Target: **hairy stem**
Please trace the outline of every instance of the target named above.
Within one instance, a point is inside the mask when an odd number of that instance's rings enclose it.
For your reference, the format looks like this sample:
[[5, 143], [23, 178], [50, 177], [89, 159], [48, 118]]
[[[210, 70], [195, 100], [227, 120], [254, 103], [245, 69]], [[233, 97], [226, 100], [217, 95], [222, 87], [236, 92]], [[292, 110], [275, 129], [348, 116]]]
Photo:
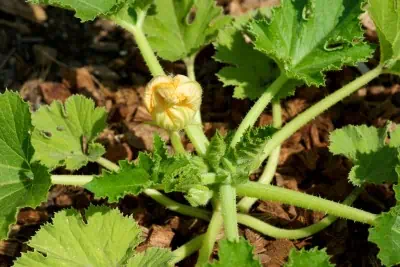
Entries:
[[[272, 181], [276, 171], [279, 160], [281, 146], [277, 146], [272, 152], [268, 159], [267, 163], [262, 174], [257, 182], [264, 184], [270, 184]], [[273, 101], [272, 105], [273, 127], [278, 128], [282, 127], [282, 113], [281, 106], [279, 101]], [[238, 204], [238, 210], [245, 213], [248, 213], [252, 206], [257, 200], [256, 198], [252, 198], [244, 197]]]
[[264, 149], [263, 154], [261, 157], [262, 161], [269, 156], [272, 151], [284, 141], [297, 131], [299, 129], [332, 106], [337, 103], [363, 86], [378, 76], [382, 73], [383, 66], [380, 65], [375, 68], [361, 76], [317, 103], [312, 106], [305, 111], [298, 115], [293, 120], [288, 123], [280, 130], [273, 135], [271, 139], [266, 145]]
[[88, 183], [92, 181], [94, 177], [93, 175], [51, 175], [51, 183], [54, 184], [70, 185], [79, 186], [83, 186]]
[[271, 185], [264, 185], [254, 182], [247, 182], [249, 183], [238, 185], [236, 188], [238, 195], [258, 198], [264, 200], [275, 201], [304, 208], [327, 213], [336, 216], [372, 225], [375, 223], [376, 215], [365, 211], [344, 205], [339, 203], [303, 193]]
[[[145, 194], [157, 202], [163, 205], [168, 209], [184, 215], [186, 215], [198, 218], [205, 220], [210, 220], [210, 212], [202, 209], [196, 208], [186, 205], [180, 203], [169, 198], [158, 191], [153, 189], [147, 189], [143, 191]], [[110, 170], [117, 171], [119, 170], [119, 166], [112, 162], [104, 158], [100, 158], [95, 161], [104, 167]]]
[[220, 198], [222, 214], [224, 227], [225, 235], [228, 240], [233, 242], [238, 241], [239, 237], [237, 218], [236, 201], [236, 188], [229, 184], [224, 184], [219, 187], [220, 194]]
[[[258, 219], [248, 215], [238, 213], [238, 222], [251, 228], [263, 234], [274, 238], [291, 239], [298, 239], [308, 237], [313, 235], [319, 232], [328, 227], [339, 218], [330, 214], [318, 222], [312, 225], [305, 227], [297, 229], [284, 229], [273, 226]], [[343, 202], [342, 204], [347, 205], [351, 205], [356, 199], [363, 190], [363, 187], [356, 187], [352, 192]]]
[[214, 211], [207, 229], [207, 231], [205, 235], [199, 252], [199, 256], [196, 265], [197, 267], [201, 267], [208, 263], [211, 254], [213, 250], [216, 238], [221, 229], [223, 223], [222, 216], [220, 210], [220, 206], [218, 202], [214, 207]]
[[117, 24], [129, 32], [133, 35], [140, 51], [152, 75], [155, 76], [165, 75], [165, 73], [161, 66], [150, 45], [142, 29], [141, 25], [135, 26], [130, 22], [122, 19], [118, 17], [111, 17], [112, 20]]
[[284, 84], [289, 80], [284, 74], [281, 74], [270, 86], [262, 95], [257, 101], [246, 115], [235, 133], [230, 145], [233, 147], [238, 143], [246, 130], [254, 125], [260, 115], [273, 98], [279, 91]]
[[190, 79], [194, 81], [196, 80], [195, 71], [195, 59], [197, 55], [197, 53], [196, 53], [191, 56], [183, 60], [186, 66], [187, 70], [187, 75], [189, 78]]
[[172, 251], [174, 258], [169, 262], [169, 266], [175, 266], [175, 264], [181, 261], [194, 253], [199, 249], [202, 244], [205, 237], [205, 233], [194, 238], [188, 242], [176, 249], [177, 250]]
[[171, 131], [169, 135], [170, 135], [171, 142], [174, 149], [177, 154], [185, 154], [186, 152], [184, 147], [183, 146], [179, 132], [175, 131]]

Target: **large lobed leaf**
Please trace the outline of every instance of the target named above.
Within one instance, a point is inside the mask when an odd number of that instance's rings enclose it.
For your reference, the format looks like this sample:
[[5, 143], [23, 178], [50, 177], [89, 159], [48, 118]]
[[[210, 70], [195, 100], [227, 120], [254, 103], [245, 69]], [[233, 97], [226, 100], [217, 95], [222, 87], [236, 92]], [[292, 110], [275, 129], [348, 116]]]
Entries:
[[219, 260], [207, 265], [209, 267], [224, 267], [228, 266], [247, 267], [261, 267], [261, 264], [258, 259], [255, 259], [253, 252], [253, 248], [248, 241], [241, 237], [238, 242], [231, 242], [226, 239], [220, 240], [219, 245], [218, 254]]
[[338, 129], [331, 133], [330, 138], [330, 151], [334, 154], [344, 155], [352, 161], [354, 165], [350, 172], [349, 177], [350, 181], [356, 185], [360, 185], [366, 182], [378, 184], [386, 182], [392, 182], [397, 183], [398, 177], [396, 168], [399, 163], [398, 154], [398, 149], [392, 145], [396, 144], [395, 139], [392, 140], [394, 144], [388, 145], [384, 144], [387, 136], [387, 128], [382, 128], [368, 127], [364, 125], [360, 126], [348, 126], [341, 129]]
[[[175, 61], [187, 58], [197, 52], [205, 45], [213, 41], [216, 36], [219, 29], [230, 21], [229, 17], [222, 15], [222, 8], [216, 6], [215, 0], [155, 0], [156, 14], [147, 17], [144, 25], [144, 29], [151, 46], [157, 53], [161, 57], [166, 60]], [[195, 14], [194, 19], [191, 11], [195, 10]]]
[[32, 156], [34, 151], [31, 142], [30, 131], [32, 130], [31, 117], [28, 104], [23, 101], [18, 94], [8, 91], [0, 95], [0, 180], [0, 239], [6, 238], [9, 229], [9, 225], [15, 222], [16, 213], [19, 207], [35, 207], [47, 199], [47, 193], [50, 186], [50, 176], [46, 168], [36, 163], [32, 163]]
[[331, 267], [336, 266], [330, 263], [330, 258], [325, 249], [318, 250], [316, 247], [309, 250], [305, 250], [304, 248], [300, 250], [295, 250], [297, 249], [292, 248], [289, 254], [288, 262], [283, 266], [288, 267]]
[[376, 26], [377, 31], [380, 43], [381, 63], [385, 64], [388, 67], [390, 72], [400, 75], [400, 4], [400, 0], [368, 0], [368, 11]]
[[384, 265], [389, 266], [400, 264], [400, 223], [399, 225], [400, 217], [400, 206], [395, 206], [390, 211], [379, 215], [375, 221], [374, 226], [369, 229], [369, 235], [368, 240], [378, 245], [380, 252], [378, 253], [378, 257]]
[[329, 0], [281, 0], [281, 6], [275, 9], [271, 21], [263, 20], [256, 20], [250, 24], [250, 30], [254, 35], [256, 49], [265, 53], [275, 59], [282, 71], [286, 73], [288, 77], [300, 80], [309, 85], [315, 85], [319, 86], [325, 83], [324, 71], [340, 69], [344, 65], [354, 65], [358, 62], [364, 61], [371, 56], [373, 49], [367, 44], [363, 42], [363, 31], [361, 30], [358, 17], [361, 13], [361, 4], [364, 0], [337, 0], [333, 1]]
[[28, 243], [36, 251], [21, 254], [23, 255], [15, 261], [14, 266], [18, 267], [27, 266], [49, 267], [58, 266], [125, 266], [136, 267], [138, 263], [142, 263], [151, 262], [165, 265], [154, 265], [157, 266], [165, 266], [168, 261], [172, 259], [172, 253], [167, 250], [154, 248], [147, 252], [136, 254], [133, 249], [142, 241], [140, 228], [136, 222], [130, 217], [125, 217], [117, 210], [106, 207], [101, 207], [91, 206], [85, 211], [86, 224], [78, 211], [70, 209], [61, 211], [55, 215], [52, 223], [48, 223], [43, 226]]
[[216, 49], [215, 59], [220, 62], [229, 64], [229, 66], [224, 67], [219, 71], [217, 75], [220, 81], [223, 82], [224, 86], [235, 86], [233, 97], [240, 99], [248, 98], [253, 100], [258, 98], [260, 96], [279, 74], [279, 69], [271, 58], [266, 55], [262, 52], [255, 50], [253, 44], [245, 41], [244, 34], [241, 29], [232, 26], [222, 30], [219, 32], [218, 37], [214, 45]]
[[106, 120], [107, 114], [104, 108], [95, 107], [94, 103], [92, 100], [79, 95], [75, 95], [67, 99], [64, 105], [60, 101], [55, 101], [49, 106], [43, 106], [33, 114], [32, 121], [35, 128], [32, 136], [32, 140], [35, 150], [34, 158], [50, 168], [54, 168], [61, 165], [65, 165], [67, 169], [74, 170], [86, 165], [88, 161], [94, 161], [106, 151], [101, 145], [94, 142], [98, 135], [106, 126]]

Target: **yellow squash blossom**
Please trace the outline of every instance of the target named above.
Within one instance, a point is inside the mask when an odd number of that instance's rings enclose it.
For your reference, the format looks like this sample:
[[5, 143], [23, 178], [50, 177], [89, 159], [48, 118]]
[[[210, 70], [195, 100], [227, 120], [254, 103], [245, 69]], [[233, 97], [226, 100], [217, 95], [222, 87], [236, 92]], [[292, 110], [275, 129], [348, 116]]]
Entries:
[[173, 77], [169, 76], [159, 76], [155, 77], [147, 84], [144, 97], [144, 102], [147, 109], [150, 113], [154, 122], [159, 126], [167, 130], [174, 131], [182, 129], [186, 126], [191, 123], [194, 116], [199, 109], [201, 104], [202, 92], [201, 86], [196, 82], [183, 75], [177, 75]]

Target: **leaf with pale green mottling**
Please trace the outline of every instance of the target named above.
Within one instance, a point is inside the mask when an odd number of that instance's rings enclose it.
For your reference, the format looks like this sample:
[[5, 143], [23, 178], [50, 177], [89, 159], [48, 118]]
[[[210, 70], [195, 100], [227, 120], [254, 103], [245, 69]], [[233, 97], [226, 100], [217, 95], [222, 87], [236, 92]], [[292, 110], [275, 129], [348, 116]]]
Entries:
[[151, 267], [167, 267], [169, 262], [170, 261], [175, 257], [169, 249], [151, 247], [142, 252], [137, 254], [129, 260], [126, 266], [129, 267], [142, 267], [146, 266]]
[[58, 101], [53, 101], [50, 106], [43, 106], [32, 115], [32, 122], [35, 128], [32, 137], [32, 142], [35, 149], [34, 159], [39, 161], [49, 168], [54, 168], [58, 166], [65, 165], [67, 169], [74, 170], [86, 165], [90, 161], [94, 161], [100, 157], [105, 151], [102, 145], [94, 142], [98, 134], [105, 129], [107, 114], [104, 108], [96, 107], [91, 99], [79, 95], [75, 95], [67, 99], [64, 105]]
[[0, 95], [0, 195], [0, 239], [6, 238], [9, 230], [9, 225], [16, 222], [16, 213], [20, 207], [34, 207], [39, 206], [42, 201], [46, 201], [48, 190], [51, 184], [48, 170], [43, 166], [32, 162], [33, 148], [31, 144], [31, 139], [30, 132], [32, 128], [31, 117], [28, 104], [22, 100], [20, 96], [16, 93], [8, 91]]
[[282, 0], [280, 7], [276, 8], [270, 21], [264, 20], [256, 20], [250, 24], [250, 30], [254, 36], [256, 49], [274, 58], [280, 67], [281, 71], [285, 72], [288, 77], [303, 81], [308, 85], [320, 86], [325, 84], [325, 72], [329, 70], [337, 70], [346, 65], [355, 65], [359, 62], [366, 61], [372, 54], [373, 50], [368, 44], [363, 42], [363, 34], [358, 17], [361, 13], [361, 5], [364, 0], [338, 0], [334, 1], [328, 0], [311, 1], [305, 0]]
[[[147, 16], [144, 25], [144, 29], [151, 46], [161, 58], [171, 61], [175, 61], [187, 58], [196, 53], [204, 46], [208, 44], [214, 40], [219, 29], [226, 25], [230, 20], [229, 16], [224, 16], [221, 7], [217, 7], [214, 0], [155, 0], [155, 4], [156, 14], [151, 16]], [[191, 13], [195, 9], [195, 16]]]
[[81, 215], [78, 211], [70, 209], [59, 212], [54, 216], [52, 223], [45, 224], [32, 238], [27, 244], [35, 250], [35, 252], [23, 253], [21, 257], [14, 262], [14, 267], [32, 266], [49, 267], [58, 266], [62, 267], [79, 266], [120, 266], [134, 254], [133, 250], [141, 241], [141, 232], [137, 223], [131, 217], [125, 217], [118, 210], [105, 207], [90, 206], [85, 213], [87, 223], [84, 222]]

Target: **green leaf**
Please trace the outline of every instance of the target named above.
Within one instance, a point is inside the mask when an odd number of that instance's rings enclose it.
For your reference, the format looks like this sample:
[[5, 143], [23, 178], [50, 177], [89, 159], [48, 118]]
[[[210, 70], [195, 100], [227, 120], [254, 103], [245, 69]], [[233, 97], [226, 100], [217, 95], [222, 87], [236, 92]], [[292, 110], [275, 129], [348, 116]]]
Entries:
[[121, 8], [123, 7], [126, 2], [133, 2], [133, 0], [109, 0], [105, 1], [93, 0], [27, 0], [30, 2], [36, 4], [41, 4], [52, 5], [60, 7], [67, 9], [71, 9], [75, 11], [75, 16], [81, 19], [82, 22], [92, 20], [99, 16], [106, 16], [117, 12]]
[[242, 267], [261, 267], [261, 264], [258, 259], [255, 259], [253, 253], [253, 248], [248, 241], [241, 237], [238, 242], [231, 242], [226, 239], [221, 240], [219, 243], [219, 247], [218, 254], [219, 260], [207, 265], [207, 266], [218, 267], [225, 267], [229, 266]]
[[173, 255], [171, 251], [167, 249], [159, 248], [152, 247], [145, 250], [144, 252], [136, 254], [135, 256], [128, 261], [127, 266], [128, 267], [142, 267], [146, 266], [153, 267], [164, 267], [168, 266], [168, 262], [173, 259]]
[[400, 263], [400, 206], [393, 207], [389, 212], [380, 214], [376, 220], [374, 220], [374, 226], [369, 229], [369, 235], [368, 240], [378, 245], [380, 252], [378, 253], [378, 257], [384, 265], [388, 266], [392, 266]]
[[120, 171], [113, 172], [103, 171], [102, 175], [94, 179], [89, 183], [85, 185], [85, 188], [94, 193], [95, 193], [96, 197], [108, 197], [109, 202], [116, 202], [125, 195], [128, 194], [138, 195], [145, 189], [150, 188], [153, 183], [152, 182], [150, 175], [146, 170], [128, 162], [129, 161], [119, 161]]
[[343, 155], [352, 160], [354, 165], [350, 172], [349, 177], [350, 181], [357, 186], [367, 182], [378, 184], [386, 182], [397, 182], [398, 178], [396, 171], [396, 167], [399, 163], [397, 148], [385, 145], [385, 140], [387, 136], [387, 129], [383, 128], [367, 127], [365, 124], [360, 126], [348, 126], [341, 129], [338, 129], [331, 133], [330, 138], [330, 144], [329, 148], [332, 153], [336, 155]]
[[[35, 252], [25, 253], [15, 261], [14, 267], [27, 266], [103, 266], [122, 266], [127, 257], [132, 256], [132, 251], [141, 241], [141, 232], [138, 225], [132, 218], [123, 216], [118, 210], [105, 207], [90, 206], [85, 215], [88, 224], [86, 224], [78, 211], [70, 209], [59, 212], [54, 216], [53, 223], [48, 223], [43, 226], [28, 243], [29, 246], [35, 249]], [[47, 255], [42, 257], [41, 253]]]
[[213, 137], [212, 137], [206, 153], [206, 160], [210, 166], [213, 170], [217, 170], [219, 167], [222, 158], [225, 154], [227, 146], [225, 142], [224, 137], [217, 131]]
[[31, 161], [34, 149], [31, 144], [30, 136], [30, 132], [32, 128], [31, 121], [31, 115], [29, 109], [29, 105], [22, 100], [18, 94], [7, 91], [0, 95], [0, 189], [0, 239], [6, 238], [9, 230], [9, 225], [15, 222], [15, 217], [19, 207], [34, 207], [39, 206], [41, 202], [47, 200], [47, 193], [51, 183], [49, 173], [45, 167]]
[[[217, 34], [218, 30], [230, 21], [229, 17], [222, 15], [222, 8], [216, 6], [215, 0], [155, 0], [156, 14], [152, 16], [148, 16], [145, 21], [144, 26], [145, 33], [147, 34], [150, 45], [157, 53], [161, 58], [171, 61], [175, 61], [187, 58], [196, 53], [204, 46], [213, 41]], [[193, 18], [192, 10], [196, 10], [195, 17]]]
[[50, 106], [43, 106], [36, 112], [32, 116], [32, 121], [35, 128], [32, 137], [32, 142], [35, 149], [34, 159], [38, 160], [48, 167], [53, 168], [61, 165], [65, 165], [67, 169], [74, 170], [86, 165], [88, 161], [94, 161], [102, 155], [105, 151], [101, 145], [94, 142], [97, 136], [106, 126], [106, 119], [107, 115], [104, 108], [95, 107], [92, 100], [79, 95], [75, 95], [67, 99], [64, 105], [58, 101], [54, 101]]
[[229, 27], [219, 32], [217, 40], [214, 44], [216, 51], [215, 58], [217, 61], [229, 64], [229, 66], [224, 67], [219, 71], [217, 75], [220, 81], [226, 86], [235, 86], [233, 97], [240, 99], [248, 98], [253, 100], [258, 98], [275, 79], [279, 74], [279, 69], [271, 58], [259, 51], [255, 50], [253, 44], [246, 42], [243, 34], [241, 30], [234, 27]]
[[393, 187], [394, 193], [395, 191], [396, 200], [399, 201], [400, 201], [400, 184], [396, 184], [398, 185], [394, 185]]
[[263, 152], [264, 147], [271, 137], [276, 131], [276, 129], [270, 126], [264, 126], [266, 127], [252, 128], [248, 129], [244, 134], [241, 140], [237, 144], [234, 148], [229, 148], [229, 149], [225, 157], [225, 159], [229, 161], [230, 165], [231, 166], [225, 166], [226, 170], [231, 169], [232, 178], [234, 183], [242, 183], [247, 181], [249, 172], [261, 164], [260, 159]]
[[358, 17], [361, 13], [361, 4], [364, 0], [338, 0], [334, 1], [328, 0], [298, 0], [294, 1], [288, 0], [281, 0], [281, 6], [275, 9], [274, 15], [271, 21], [262, 20], [255, 21], [250, 24], [250, 30], [255, 36], [255, 48], [274, 58], [282, 71], [286, 73], [288, 77], [303, 81], [308, 85], [325, 85], [325, 77], [324, 72], [330, 70], [338, 70], [344, 65], [354, 65], [358, 62], [365, 61], [371, 56], [373, 49], [367, 44], [363, 42], [363, 36]]
[[397, 61], [400, 59], [400, 0], [368, 0], [368, 11], [375, 24], [380, 43], [381, 63], [385, 64], [389, 69], [390, 72], [400, 75], [400, 62]]
[[202, 206], [206, 206], [209, 202], [213, 195], [215, 193], [206, 186], [201, 185], [197, 184], [199, 185], [195, 185], [189, 189], [186, 195], [184, 196], [186, 200], [190, 203], [190, 205], [195, 207]]
[[288, 267], [332, 267], [336, 265], [330, 263], [330, 258], [325, 249], [318, 250], [316, 247], [309, 250], [304, 249], [299, 250], [292, 248], [289, 254], [288, 262], [283, 266]]

